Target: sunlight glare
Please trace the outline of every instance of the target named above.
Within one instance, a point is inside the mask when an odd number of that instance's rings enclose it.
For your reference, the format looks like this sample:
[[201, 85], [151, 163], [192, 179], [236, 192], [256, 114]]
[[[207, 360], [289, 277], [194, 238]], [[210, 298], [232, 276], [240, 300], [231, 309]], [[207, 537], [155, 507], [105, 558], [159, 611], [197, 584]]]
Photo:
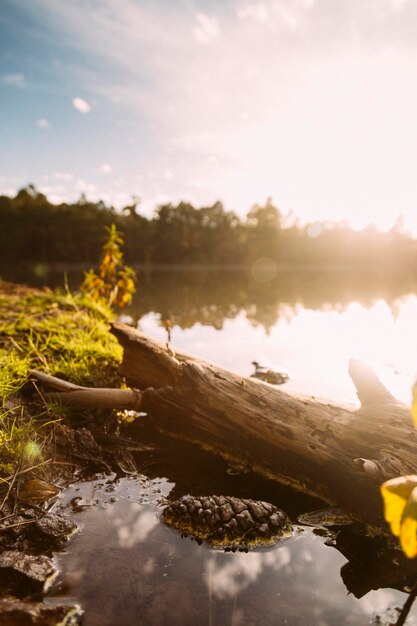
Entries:
[[[276, 371], [284, 371], [290, 375], [290, 379], [285, 385], [285, 390], [327, 398], [340, 402], [357, 403], [355, 388], [348, 375], [349, 358], [356, 358], [371, 366], [394, 396], [407, 404], [411, 404], [412, 388], [417, 376], [417, 296], [411, 295], [397, 300], [390, 306], [383, 300], [376, 301], [368, 308], [354, 301], [344, 308], [324, 307], [320, 310], [307, 309], [300, 304], [295, 306], [281, 305], [278, 310], [267, 311], [273, 324], [268, 333], [256, 320], [249, 317], [250, 311], [240, 313], [232, 320], [225, 319], [221, 333], [210, 326], [195, 324], [192, 328], [184, 329], [177, 335], [174, 328], [173, 343], [180, 349], [195, 353], [197, 345], [199, 356], [248, 377], [252, 372], [251, 360], [255, 360]], [[159, 327], [156, 319], [149, 315], [141, 319], [141, 330], [164, 341], [164, 330]]]

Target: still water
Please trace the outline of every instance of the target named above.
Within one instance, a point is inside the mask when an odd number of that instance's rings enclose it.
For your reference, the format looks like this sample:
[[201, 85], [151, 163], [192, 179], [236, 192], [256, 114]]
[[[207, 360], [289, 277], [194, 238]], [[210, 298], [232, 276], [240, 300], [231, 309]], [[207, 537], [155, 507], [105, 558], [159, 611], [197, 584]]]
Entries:
[[359, 358], [372, 367], [395, 395], [404, 402], [410, 403], [412, 385], [417, 377], [417, 275], [362, 275], [339, 271], [329, 272], [281, 272], [269, 283], [257, 282], [250, 273], [238, 272], [163, 272], [139, 277], [138, 295], [129, 313], [142, 331], [165, 341], [164, 319], [173, 323], [172, 342], [174, 346], [244, 375], [253, 373], [252, 360], [275, 370], [287, 372], [290, 378], [284, 389], [329, 398], [337, 402], [356, 403], [356, 393], [347, 373], [349, 358]]
[[[49, 602], [70, 601], [80, 602], [86, 612], [83, 623], [90, 626], [115, 625], [234, 625], [261, 626], [283, 624], [290, 626], [311, 626], [385, 624], [387, 619], [397, 616], [395, 608], [403, 604], [407, 595], [391, 589], [369, 590], [360, 600], [349, 594], [341, 575], [347, 558], [307, 527], [296, 531], [295, 536], [271, 548], [232, 553], [210, 549], [187, 538], [183, 538], [159, 522], [158, 504], [163, 496], [168, 495], [173, 486], [167, 479], [149, 479], [143, 476], [116, 480], [111, 477], [76, 485], [77, 491], [69, 490], [62, 506], [75, 494], [83, 498], [85, 509], [72, 515], [82, 530], [59, 559], [63, 572], [63, 587]], [[416, 624], [412, 616], [408, 624]]]
[[[254, 477], [239, 475], [219, 461], [201, 456], [200, 463], [189, 463], [191, 452], [171, 446], [166, 453], [149, 458], [137, 457], [138, 474], [127, 477], [99, 476], [96, 480], [72, 485], [57, 506], [69, 512], [82, 530], [58, 559], [63, 571], [62, 586], [48, 601], [73, 600], [84, 606], [86, 626], [105, 625], [253, 625], [326, 626], [394, 623], [407, 597], [393, 582], [376, 586], [371, 576], [364, 580], [362, 557], [350, 558], [342, 548], [307, 527], [299, 527], [293, 537], [267, 549], [233, 553], [217, 551], [180, 536], [160, 523], [160, 512], [167, 498], [190, 493], [197, 495], [220, 493], [267, 500], [284, 509], [294, 521], [298, 514], [321, 505]], [[125, 316], [148, 335], [167, 341], [166, 320], [171, 320], [171, 345], [247, 376], [253, 372], [252, 361], [290, 376], [283, 389], [355, 404], [356, 394], [347, 372], [349, 357], [359, 358], [370, 364], [395, 396], [409, 404], [412, 386], [417, 376], [417, 281], [413, 275], [354, 275], [344, 272], [280, 272], [270, 281], [258, 281], [250, 272], [189, 270], [185, 272], [140, 273], [137, 298]], [[406, 624], [417, 624], [417, 606], [411, 613]], [[81, 506], [70, 508], [74, 497]], [[76, 276], [68, 277], [76, 285]]]

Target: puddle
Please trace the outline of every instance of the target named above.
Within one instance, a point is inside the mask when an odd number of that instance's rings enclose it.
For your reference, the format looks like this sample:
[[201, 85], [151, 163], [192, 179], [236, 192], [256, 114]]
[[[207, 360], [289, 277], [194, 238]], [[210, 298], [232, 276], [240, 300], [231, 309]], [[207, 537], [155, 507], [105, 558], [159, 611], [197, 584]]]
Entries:
[[[124, 626], [151, 625], [233, 625], [258, 626], [284, 624], [290, 626], [331, 626], [349, 624], [386, 624], [397, 615], [394, 607], [403, 605], [407, 594], [391, 589], [372, 590], [359, 600], [348, 593], [340, 575], [340, 569], [347, 561], [339, 551], [325, 544], [326, 538], [315, 535], [313, 529], [305, 527], [289, 539], [268, 548], [257, 549], [247, 553], [218, 551], [181, 536], [161, 523], [160, 515], [164, 499], [173, 489], [174, 483], [164, 478], [129, 477], [118, 479], [113, 476], [76, 484], [65, 491], [56, 510], [65, 510], [82, 530], [57, 557], [62, 573], [62, 582], [59, 589], [48, 598], [48, 603], [79, 602], [85, 611], [83, 625], [90, 626], [117, 624]], [[417, 624], [415, 610], [409, 617], [408, 625]]]

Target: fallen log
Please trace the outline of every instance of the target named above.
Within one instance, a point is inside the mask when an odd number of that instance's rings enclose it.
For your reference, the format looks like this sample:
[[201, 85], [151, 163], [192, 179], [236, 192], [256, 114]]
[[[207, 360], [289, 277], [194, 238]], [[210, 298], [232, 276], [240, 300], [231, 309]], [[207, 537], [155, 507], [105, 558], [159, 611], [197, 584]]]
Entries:
[[122, 323], [113, 323], [111, 330], [124, 349], [121, 372], [134, 390], [93, 389], [80, 387], [38, 372], [32, 372], [36, 379], [58, 390], [45, 395], [46, 398], [71, 404], [145, 411], [151, 416], [156, 427], [165, 434], [196, 444], [221, 456], [236, 467], [255, 472], [320, 498], [327, 503], [342, 507], [369, 526], [386, 527], [382, 514], [382, 505], [379, 488], [383, 481], [400, 475], [417, 473], [417, 434], [411, 422], [409, 408], [395, 399], [369, 368], [357, 361], [350, 361], [349, 373], [356, 387], [361, 406], [359, 410], [318, 399], [287, 393], [256, 379], [243, 377], [181, 352], [173, 353], [171, 348]]
[[325, 401], [286, 393], [262, 381], [245, 378], [180, 352], [173, 353], [170, 348], [123, 323], [114, 323], [111, 330], [125, 350], [120, 370], [130, 384], [142, 390], [141, 409], [152, 415], [158, 428], [166, 434], [187, 440], [215, 452], [234, 464], [292, 486], [332, 504], [341, 506], [369, 525], [385, 527], [379, 488], [382, 481], [401, 475], [417, 472], [417, 434], [411, 422], [409, 409], [394, 398], [371, 370], [358, 361], [351, 361], [349, 372], [356, 387], [361, 405], [359, 410]]

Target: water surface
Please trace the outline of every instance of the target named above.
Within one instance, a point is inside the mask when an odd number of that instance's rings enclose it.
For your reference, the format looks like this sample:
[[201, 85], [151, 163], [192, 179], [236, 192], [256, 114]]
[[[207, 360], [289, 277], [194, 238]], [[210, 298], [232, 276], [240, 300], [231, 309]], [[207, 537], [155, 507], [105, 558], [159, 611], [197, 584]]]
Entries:
[[[86, 612], [83, 624], [87, 626], [97, 626], [119, 624], [124, 626], [149, 625], [244, 625], [251, 626], [285, 624], [289, 626], [332, 626], [348, 624], [384, 624], [386, 619], [397, 615], [395, 608], [403, 604], [407, 594], [391, 589], [372, 590], [359, 600], [348, 593], [339, 572], [347, 560], [333, 547], [326, 545], [326, 539], [315, 535], [312, 529], [306, 527], [296, 532], [294, 537], [266, 549], [232, 553], [212, 549], [181, 536], [161, 523], [157, 504], [161, 497], [168, 494], [172, 485], [165, 479], [148, 480], [144, 476], [115, 480], [111, 478], [79, 484], [77, 494], [82, 496], [85, 509], [72, 515], [81, 530], [66, 552], [59, 557], [64, 583], [62, 590], [48, 601], [72, 600], [80, 602]], [[67, 496], [74, 496], [71, 489]]]

